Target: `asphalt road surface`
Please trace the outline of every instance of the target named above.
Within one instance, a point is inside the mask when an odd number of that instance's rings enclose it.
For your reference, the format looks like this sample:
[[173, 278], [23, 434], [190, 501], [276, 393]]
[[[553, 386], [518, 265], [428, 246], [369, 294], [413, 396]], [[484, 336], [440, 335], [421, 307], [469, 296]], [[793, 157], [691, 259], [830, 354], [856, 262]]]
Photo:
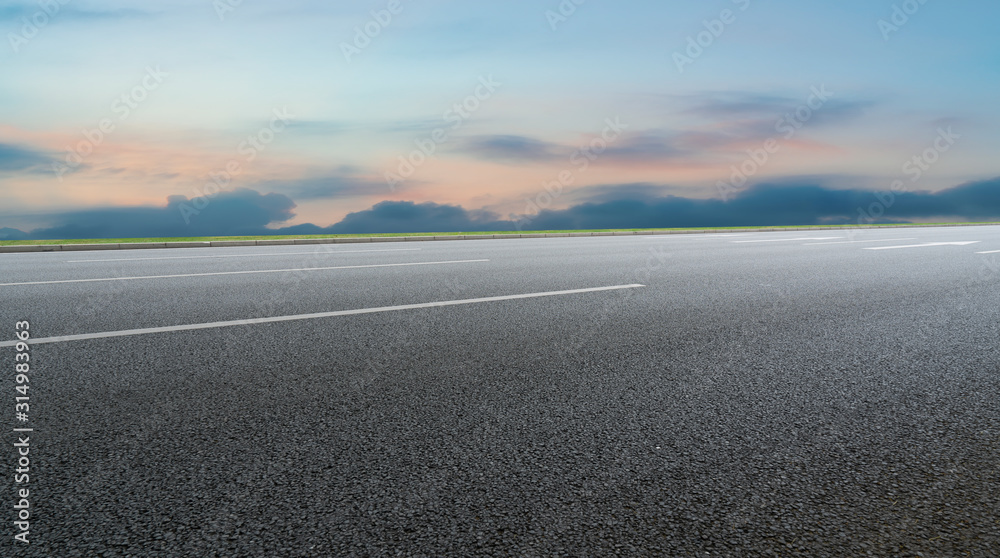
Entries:
[[[0, 359], [4, 368], [0, 405], [5, 429], [2, 556], [92, 557], [395, 556], [1000, 556], [1000, 226], [890, 230], [541, 239], [0, 255]], [[30, 321], [30, 407], [23, 422], [15, 415], [15, 322]], [[30, 489], [30, 545], [16, 542], [17, 490]], [[30, 481], [14, 483], [22, 437], [28, 436]]]

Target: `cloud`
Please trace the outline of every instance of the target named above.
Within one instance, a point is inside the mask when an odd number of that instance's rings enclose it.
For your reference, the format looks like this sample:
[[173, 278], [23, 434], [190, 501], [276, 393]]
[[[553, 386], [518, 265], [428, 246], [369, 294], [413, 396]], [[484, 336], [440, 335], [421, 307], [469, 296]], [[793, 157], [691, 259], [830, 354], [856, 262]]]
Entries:
[[[594, 150], [589, 138], [579, 141], [578, 145], [553, 143], [519, 135], [492, 135], [463, 138], [455, 151], [486, 161], [519, 164], [564, 161], [570, 165], [575, 158], [589, 157], [581, 151], [586, 150], [604, 161], [623, 163], [641, 163], [666, 161], [694, 155], [696, 151], [704, 148], [707, 144], [703, 139], [699, 142], [692, 134], [681, 134], [660, 130], [647, 130], [634, 132], [626, 132], [610, 142], [600, 151]], [[713, 148], [733, 140], [720, 138], [711, 141]]]
[[710, 118], [722, 117], [729, 118], [737, 118], [756, 117], [778, 113], [794, 105], [795, 101], [783, 96], [742, 92], [710, 92], [697, 95], [683, 96], [681, 100], [691, 105], [685, 112]]
[[[817, 88], [832, 96], [822, 101], [821, 106], [808, 106], [812, 93], [806, 91], [800, 98], [740, 92], [710, 93], [694, 96], [681, 97], [683, 101], [691, 106], [683, 112], [699, 117], [710, 124], [705, 128], [684, 131], [679, 134], [684, 144], [694, 147], [699, 144], [708, 149], [725, 149], [734, 145], [739, 146], [749, 142], [757, 142], [778, 136], [783, 136], [792, 120], [802, 121], [811, 131], [829, 125], [842, 125], [856, 120], [866, 115], [868, 110], [878, 104], [874, 101], [865, 99], [843, 99], [836, 93]], [[807, 111], [797, 112], [804, 107]]]
[[291, 132], [298, 132], [304, 134], [325, 136], [346, 134], [357, 129], [356, 125], [352, 123], [344, 121], [322, 120], [293, 120], [287, 124], [287, 129]]
[[964, 185], [934, 194], [904, 194], [899, 197], [899, 202], [890, 209], [893, 215], [918, 217], [929, 216], [957, 216], [972, 219], [992, 219], [1000, 217], [1000, 178], [990, 180], [970, 182]]
[[520, 164], [565, 161], [568, 166], [578, 160], [596, 158], [605, 163], [621, 164], [694, 163], [734, 154], [742, 154], [747, 144], [762, 142], [767, 139], [779, 137], [776, 118], [771, 120], [735, 121], [703, 130], [694, 129], [681, 131], [658, 129], [627, 131], [609, 142], [602, 139], [596, 149], [590, 141], [599, 137], [582, 139], [576, 145], [554, 143], [517, 135], [478, 136], [464, 139], [454, 150], [484, 161]]
[[[800, 98], [742, 92], [726, 92], [724, 93], [707, 93], [702, 95], [685, 97], [693, 106], [685, 112], [711, 119], [760, 119], [772, 122], [806, 104], [809, 99], [809, 92]], [[857, 100], [841, 99], [836, 92], [832, 92], [832, 98], [825, 100], [821, 108], [815, 111], [814, 118], [810, 119], [810, 123], [841, 122], [863, 116], [866, 110], [878, 104], [871, 100]]]
[[413, 119], [409, 120], [404, 119], [386, 123], [364, 123], [360, 125], [382, 132], [421, 135], [429, 134], [438, 128], [447, 129], [451, 125], [442, 119]]
[[12, 241], [13, 240], [25, 240], [30, 236], [26, 233], [17, 229], [6, 227], [0, 229], [0, 240]]
[[0, 143], [0, 172], [41, 172], [55, 161], [52, 157], [39, 151], [29, 148], [13, 145]]
[[691, 135], [676, 134], [655, 130], [650, 130], [634, 133], [626, 133], [618, 140], [610, 144], [606, 150], [599, 155], [602, 159], [620, 162], [653, 162], [676, 159], [694, 154], [693, 146], [687, 145], [688, 141], [694, 139]]
[[[659, 228], [682, 227], [799, 225], [870, 223], [873, 215], [876, 222], [893, 222], [935, 219], [1000, 221], [1000, 178], [969, 183], [936, 193], [924, 192], [879, 193], [860, 190], [836, 190], [813, 184], [762, 184], [744, 191], [727, 202], [717, 199], [695, 199], [672, 196], [654, 199], [608, 199], [580, 204], [564, 210], [546, 210], [523, 221], [521, 225], [540, 230], [624, 228]], [[873, 203], [880, 209], [872, 212]]]
[[262, 235], [271, 233], [267, 226], [284, 222], [293, 217], [294, 202], [284, 195], [272, 194], [263, 195], [253, 190], [239, 189], [231, 192], [224, 192], [208, 200], [208, 205], [199, 210], [200, 205], [183, 196], [170, 196], [165, 207], [123, 207], [101, 208], [61, 213], [47, 217], [52, 224], [48, 227], [34, 230], [29, 233], [31, 239], [132, 238]]
[[[645, 183], [597, 186], [584, 189], [573, 198], [587, 200], [565, 209], [541, 211], [538, 215], [503, 219], [492, 212], [469, 210], [459, 206], [407, 201], [383, 201], [366, 210], [350, 213], [338, 223], [325, 227], [309, 224], [272, 228], [294, 217], [295, 203], [286, 195], [243, 189], [220, 194], [192, 216], [189, 210], [199, 206], [183, 196], [172, 196], [165, 207], [104, 208], [50, 215], [53, 226], [28, 232], [0, 228], [0, 238], [14, 239], [25, 236], [35, 239], [182, 237], [293, 234], [342, 234], [583, 229], [842, 224], [869, 223], [868, 215], [876, 215], [876, 222], [905, 222], [935, 220], [974, 221], [1000, 221], [1000, 178], [968, 183], [938, 192], [877, 192], [853, 189], [832, 189], [820, 184], [783, 182], [757, 185], [726, 201], [665, 195], [672, 187]], [[872, 211], [873, 205], [885, 211]]]
[[441, 119], [417, 119], [385, 121], [375, 119], [359, 120], [296, 120], [288, 124], [288, 130], [305, 135], [330, 136], [339, 136], [351, 134], [375, 132], [379, 133], [413, 135], [417, 136], [426, 135], [439, 128], [447, 130], [451, 125]]
[[[788, 129], [798, 129], [803, 121], [812, 129], [831, 124], [843, 124], [864, 116], [868, 108], [878, 104], [871, 100], [843, 99], [823, 87], [803, 93], [802, 98], [741, 92], [709, 93], [679, 98], [689, 107], [681, 112], [698, 117], [697, 122], [680, 129], [651, 128], [626, 131], [597, 153], [602, 161], [618, 164], [649, 164], [681, 162], [702, 162], [743, 152], [747, 145], [785, 136]], [[521, 135], [506, 134], [474, 136], [460, 139], [455, 151], [482, 160], [494, 162], [526, 164], [569, 159], [588, 147], [591, 137], [580, 141], [578, 145], [549, 142]], [[821, 91], [824, 97], [820, 106], [809, 107], [807, 103], [815, 96], [814, 91]], [[803, 107], [808, 108], [808, 119], [796, 112]]]
[[560, 159], [568, 159], [572, 150], [564, 146], [518, 135], [488, 135], [463, 138], [462, 143], [456, 150], [473, 156], [477, 159], [508, 163], [544, 162]]
[[[854, 205], [845, 192], [829, 191], [818, 186], [780, 187], [761, 186], [750, 190], [728, 202], [716, 199], [694, 199], [675, 196], [653, 199], [622, 199], [582, 204], [563, 210], [547, 210], [528, 220], [527, 225], [533, 229], [670, 228], [677, 227], [793, 225], [808, 225], [826, 222], [846, 222], [854, 207], [858, 207], [864, 198], [859, 195]], [[831, 219], [832, 214], [840, 219]]]
[[149, 16], [156, 13], [147, 10], [124, 8], [101, 10], [97, 9], [79, 8], [72, 5], [62, 5], [66, 2], [58, 2], [59, 11], [53, 13], [43, 8], [38, 2], [14, 2], [0, 8], [0, 21], [22, 22], [22, 18], [32, 19], [40, 12], [54, 18], [85, 21], [107, 19], [111, 20]]
[[394, 202], [382, 202], [367, 210], [348, 214], [342, 221], [324, 230], [329, 233], [395, 233], [418, 232], [458, 232], [512, 230], [512, 222], [498, 220], [496, 215], [489, 212], [467, 210], [459, 206], [443, 205], [434, 203]]
[[648, 183], [631, 183], [629, 184], [618, 184], [587, 186], [578, 188], [565, 192], [566, 196], [577, 202], [596, 203], [601, 203], [625, 199], [647, 201], [665, 197], [671, 195], [680, 190], [679, 188], [667, 185]]
[[276, 191], [287, 195], [294, 199], [301, 200], [338, 199], [378, 195], [386, 193], [388, 188], [384, 179], [375, 180], [354, 175], [351, 169], [342, 169], [341, 171], [321, 176], [309, 177], [290, 180], [270, 180], [257, 182], [252, 185], [252, 189], [267, 191]]

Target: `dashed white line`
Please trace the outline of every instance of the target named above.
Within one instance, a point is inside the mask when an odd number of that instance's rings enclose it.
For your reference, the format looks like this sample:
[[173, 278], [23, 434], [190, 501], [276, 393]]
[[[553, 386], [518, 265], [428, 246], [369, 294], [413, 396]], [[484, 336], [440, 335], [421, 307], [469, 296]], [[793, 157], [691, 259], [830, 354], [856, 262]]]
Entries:
[[1000, 253], [1000, 250], [995, 250], [993, 251], [987, 251], [977, 252], [977, 254], [991, 254]]
[[[133, 258], [97, 259], [75, 260], [69, 260], [65, 263], [115, 262], [167, 260], [192, 259], [225, 258], [250, 257], [286, 256], [307, 255], [315, 255], [319, 252], [288, 252], [284, 253], [248, 254], [209, 255], [197, 256], [179, 256], [167, 257]], [[407, 249], [395, 249], [373, 250], [331, 251], [324, 255], [329, 255], [353, 253], [368, 253], [391, 252], [416, 251], [422, 250], [419, 248], [411, 248]]]
[[[138, 329], [31, 339], [31, 345], [132, 336], [159, 333], [164, 333], [274, 323], [388, 312], [474, 304], [492, 302], [528, 299], [639, 288], [646, 287], [641, 284], [624, 285], [523, 294], [425, 303], [361, 309], [239, 320]], [[18, 341], [2, 341], [0, 347], [10, 347], [15, 345]]]
[[921, 248], [928, 247], [951, 246], [965, 246], [978, 243], [981, 241], [964, 241], [960, 242], [939, 242], [911, 245], [877, 247], [873, 247], [865, 248], [865, 250], [889, 250], [898, 249]]
[[42, 281], [9, 283], [0, 284], [0, 287], [78, 283], [139, 280], [218, 276], [254, 274], [298, 272], [357, 269], [417, 266], [442, 265], [490, 262], [487, 258], [474, 260], [423, 262], [363, 265], [307, 268], [269, 270], [258, 270], [171, 275], [145, 276], [106, 278]]
[[880, 242], [903, 241], [910, 240], [916, 240], [916, 238], [896, 238], [894, 239], [882, 239], [874, 240], [852, 241], [823, 242], [819, 243], [810, 243], [802, 244], [806, 246], [833, 245], [842, 244], [869, 243]]

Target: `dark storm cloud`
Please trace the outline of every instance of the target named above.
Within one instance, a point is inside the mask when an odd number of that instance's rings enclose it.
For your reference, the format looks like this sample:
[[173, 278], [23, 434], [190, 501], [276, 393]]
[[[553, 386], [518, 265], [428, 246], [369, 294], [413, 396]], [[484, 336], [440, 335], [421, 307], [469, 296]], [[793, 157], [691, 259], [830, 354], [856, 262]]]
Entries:
[[120, 207], [91, 209], [57, 214], [47, 217], [52, 226], [31, 231], [28, 236], [33, 239], [122, 238], [258, 235], [268, 234], [267, 225], [286, 221], [292, 217], [295, 205], [290, 198], [279, 194], [262, 195], [255, 191], [242, 189], [231, 192], [224, 192], [208, 200], [204, 207], [182, 196], [171, 196], [165, 207]]
[[[971, 219], [986, 219], [1000, 217], [1000, 177], [996, 179], [972, 182], [943, 192], [936, 196], [931, 195], [935, 203], [929, 203], [924, 199], [911, 200], [906, 196], [901, 197], [899, 205], [900, 212], [913, 211], [916, 217], [918, 212], [923, 212], [924, 216], [942, 215], [967, 217]], [[944, 208], [946, 213], [934, 213]], [[909, 203], [913, 204], [912, 210]]]
[[5, 240], [9, 241], [18, 240], [25, 240], [30, 236], [26, 233], [17, 229], [7, 227], [3, 227], [5, 228], [0, 228], [0, 240]]
[[377, 204], [371, 209], [348, 214], [342, 221], [324, 230], [330, 233], [394, 233], [417, 232], [443, 232], [513, 230], [511, 221], [500, 221], [493, 213], [470, 211], [458, 206], [442, 205], [433, 203], [393, 202], [388, 201]]
[[965, 184], [939, 193], [920, 192], [880, 193], [864, 190], [835, 190], [820, 185], [782, 183], [758, 186], [747, 190], [727, 202], [717, 199], [699, 199], [662, 195], [672, 187], [652, 184], [607, 185], [587, 188], [579, 197], [588, 201], [563, 210], [547, 210], [518, 222], [498, 219], [495, 215], [467, 211], [461, 207], [429, 203], [383, 202], [368, 210], [352, 213], [336, 225], [323, 229], [314, 229], [312, 233], [379, 233], [489, 231], [525, 229], [539, 230], [795, 225], [870, 223], [871, 204], [880, 204], [886, 209], [876, 222], [902, 222], [935, 218], [962, 220], [1000, 220], [1000, 179]]
[[[746, 190], [727, 202], [717, 199], [695, 199], [672, 196], [656, 199], [632, 199], [604, 200], [581, 204], [564, 210], [543, 211], [527, 221], [531, 229], [652, 228], [723, 226], [753, 226], [870, 223], [874, 215], [876, 223], [944, 218], [959, 220], [1000, 220], [1000, 178], [991, 180], [969, 183], [936, 193], [922, 192], [876, 192], [857, 190], [836, 190], [817, 185], [762, 185]], [[880, 211], [872, 211], [873, 204], [878, 204]]]
[[64, 213], [48, 217], [55, 225], [26, 234], [17, 230], [0, 228], [0, 237], [13, 240], [25, 235], [33, 239], [74, 238], [121, 238], [295, 234], [383, 233], [636, 228], [842, 224], [876, 222], [901, 222], [937, 219], [960, 221], [1000, 221], [1000, 178], [968, 183], [941, 192], [874, 192], [866, 190], [832, 189], [819, 184], [785, 182], [755, 186], [727, 200], [699, 199], [662, 194], [671, 191], [670, 187], [644, 183], [588, 187], [573, 198], [587, 200], [562, 210], [549, 210], [514, 221], [501, 219], [493, 213], [467, 210], [459, 206], [403, 201], [384, 201], [364, 211], [351, 213], [338, 223], [328, 227], [306, 224], [277, 229], [269, 228], [293, 218], [294, 201], [282, 194], [261, 194], [250, 189], [219, 194], [203, 207], [181, 196], [171, 197], [165, 207], [111, 208]]

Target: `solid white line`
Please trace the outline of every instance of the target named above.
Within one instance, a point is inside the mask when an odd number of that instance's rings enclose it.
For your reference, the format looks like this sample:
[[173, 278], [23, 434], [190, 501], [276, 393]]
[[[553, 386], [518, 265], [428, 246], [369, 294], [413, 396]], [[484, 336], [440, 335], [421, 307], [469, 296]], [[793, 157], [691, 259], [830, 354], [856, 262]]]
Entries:
[[829, 240], [842, 239], [847, 237], [805, 237], [803, 238], [786, 238], [778, 239], [756, 240], [751, 240], [733, 241], [733, 243], [753, 243], [776, 242], [810, 241]]
[[805, 246], [832, 245], [841, 244], [868, 243], [879, 242], [902, 241], [909, 240], [914, 240], [917, 238], [896, 238], [894, 239], [881, 239], [875, 240], [853, 241], [828, 242], [816, 243], [812, 243], [802, 244]]
[[993, 251], [989, 251], [977, 252], [977, 254], [989, 254], [1000, 253], [1000, 250], [995, 250]]
[[[523, 294], [425, 303], [373, 308], [262, 318], [195, 324], [138, 329], [31, 339], [32, 345], [119, 337], [185, 331], [306, 320], [419, 309], [464, 305], [492, 302], [528, 299], [639, 288], [646, 287], [641, 284], [625, 285]], [[14, 347], [18, 341], [0, 341], [0, 347]]]
[[965, 241], [961, 242], [938, 242], [913, 245], [879, 247], [863, 248], [866, 250], [884, 250], [901, 249], [946, 246], [965, 246], [981, 242], [979, 241]]
[[[248, 257], [283, 256], [308, 255], [314, 255], [318, 252], [288, 252], [284, 253], [256, 254], [217, 255], [197, 256], [155, 257], [151, 258], [127, 258], [105, 259], [69, 260], [65, 263], [107, 262], [142, 261], [165, 260], [190, 259], [223, 258]], [[419, 248], [412, 248], [408, 249], [363, 250], [349, 251], [336, 251], [326, 252], [327, 255], [347, 253], [367, 253], [388, 252], [417, 251], [422, 250]]]
[[489, 262], [488, 258], [475, 260], [446, 261], [363, 265], [291, 269], [220, 272], [189, 274], [125, 277], [67, 280], [8, 283], [0, 284], [0, 287], [18, 286], [97, 282], [157, 279], [215, 276], [251, 274], [298, 272], [335, 270], [379, 268], [394, 267], [417, 266]]

